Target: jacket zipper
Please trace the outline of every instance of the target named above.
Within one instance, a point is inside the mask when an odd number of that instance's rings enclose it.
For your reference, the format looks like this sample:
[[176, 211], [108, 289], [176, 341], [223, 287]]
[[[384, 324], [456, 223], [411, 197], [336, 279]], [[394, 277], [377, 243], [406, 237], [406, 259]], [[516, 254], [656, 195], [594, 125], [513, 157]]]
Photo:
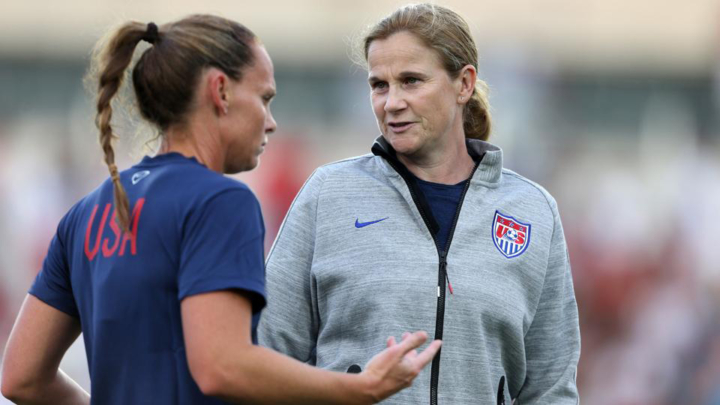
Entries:
[[[441, 250], [434, 235], [433, 235], [439, 255], [440, 259], [438, 279], [438, 288], [440, 293], [438, 297], [436, 320], [435, 339], [442, 339], [444, 327], [445, 297], [445, 286], [449, 285], [447, 269], [447, 254], [451, 245], [457, 223], [462, 206], [472, 178], [479, 164], [476, 164], [469, 178], [466, 183], [460, 198], [446, 243], [445, 250]], [[440, 353], [439, 351], [433, 360], [431, 367], [431, 390], [430, 405], [437, 405], [438, 401], [437, 397], [439, 381], [440, 361]]]
[[[440, 248], [436, 235], [432, 232], [429, 220], [421, 205], [418, 202], [418, 198], [408, 180], [398, 168], [392, 160], [386, 159], [390, 164], [403, 179], [408, 187], [411, 196], [427, 228], [430, 232], [439, 255], [438, 290], [435, 334], [434, 339], [442, 339], [444, 326], [445, 298], [445, 288], [448, 282], [447, 267], [447, 252], [451, 244], [461, 209], [472, 178], [479, 166], [479, 162], [475, 164], [470, 176], [467, 181], [461, 195], [455, 214], [448, 237], [445, 250]], [[437, 395], [439, 382], [440, 360], [442, 349], [440, 349], [432, 361], [431, 370], [430, 404], [438, 405]]]

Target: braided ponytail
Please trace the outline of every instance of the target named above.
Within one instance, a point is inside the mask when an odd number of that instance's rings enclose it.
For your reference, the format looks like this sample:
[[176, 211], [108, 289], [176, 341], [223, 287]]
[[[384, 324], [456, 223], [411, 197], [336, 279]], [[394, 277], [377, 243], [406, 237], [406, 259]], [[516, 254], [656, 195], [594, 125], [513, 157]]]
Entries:
[[130, 215], [129, 200], [120, 180], [119, 172], [115, 162], [115, 155], [112, 142], [117, 136], [112, 132], [111, 121], [113, 112], [111, 102], [121, 86], [127, 69], [130, 63], [137, 44], [142, 40], [146, 33], [146, 26], [138, 22], [130, 22], [125, 24], [112, 34], [106, 44], [101, 49], [97, 58], [99, 77], [97, 103], [97, 113], [95, 122], [100, 132], [99, 137], [100, 144], [104, 153], [104, 160], [108, 168], [114, 187], [114, 203], [117, 221], [122, 230], [129, 230]]

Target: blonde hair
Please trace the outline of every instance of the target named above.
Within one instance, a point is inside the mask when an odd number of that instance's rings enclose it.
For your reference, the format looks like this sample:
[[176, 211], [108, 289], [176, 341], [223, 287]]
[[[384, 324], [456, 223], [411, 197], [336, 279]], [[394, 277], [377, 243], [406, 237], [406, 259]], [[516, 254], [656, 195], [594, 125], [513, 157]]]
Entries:
[[132, 80], [135, 97], [142, 117], [163, 131], [171, 125], [183, 123], [191, 106], [197, 81], [203, 68], [216, 67], [235, 80], [241, 79], [243, 69], [253, 63], [252, 42], [257, 38], [250, 30], [236, 22], [212, 15], [194, 15], [158, 27], [154, 23], [146, 24], [134, 21], [125, 23], [105, 36], [96, 44], [88, 80], [97, 83], [97, 113], [95, 121], [99, 131], [99, 139], [114, 186], [114, 199], [118, 222], [125, 231], [129, 228], [129, 201], [120, 180], [112, 143], [117, 136], [113, 133], [111, 123], [113, 111], [111, 102], [120, 89], [138, 43], [143, 40], [150, 42], [153, 46], [144, 51], [132, 70]]
[[[370, 28], [362, 42], [363, 57], [366, 63], [370, 45], [373, 41], [385, 39], [398, 32], [407, 32], [411, 33], [421, 40], [427, 46], [437, 53], [445, 69], [453, 79], [457, 78], [463, 67], [470, 65], [478, 69], [478, 52], [466, 21], [459, 15], [450, 9], [440, 6], [426, 3], [407, 5], [397, 10]], [[484, 81], [477, 79], [473, 93], [463, 112], [463, 125], [466, 138], [488, 140], [491, 130], [491, 115], [489, 111], [488, 88]]]

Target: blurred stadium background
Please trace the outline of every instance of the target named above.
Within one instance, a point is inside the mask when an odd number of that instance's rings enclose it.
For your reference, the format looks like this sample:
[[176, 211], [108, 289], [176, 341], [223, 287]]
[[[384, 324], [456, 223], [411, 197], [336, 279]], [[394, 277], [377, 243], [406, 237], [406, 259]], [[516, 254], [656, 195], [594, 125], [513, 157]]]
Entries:
[[[578, 379], [582, 402], [589, 405], [720, 404], [720, 111], [720, 2], [713, 0], [449, 0], [441, 2], [462, 14], [472, 26], [481, 55], [480, 75], [490, 84], [495, 126], [492, 141], [505, 149], [506, 166], [544, 185], [558, 200], [568, 240], [581, 319], [583, 345]], [[92, 102], [81, 83], [93, 44], [111, 25], [130, 19], [160, 24], [196, 11], [216, 13], [243, 22], [260, 36], [274, 60], [279, 94], [272, 107], [280, 129], [271, 139], [259, 169], [237, 177], [251, 184], [262, 201], [270, 243], [295, 193], [316, 165], [367, 152], [378, 131], [370, 107], [364, 70], [350, 62], [351, 45], [366, 26], [405, 3], [397, 1], [291, 0], [241, 1], [75, 0], [71, 1], [9, 0], [0, 5], [0, 282], [0, 348], [4, 345], [21, 302], [40, 265], [57, 223], [69, 207], [108, 175], [96, 140]], [[119, 120], [121, 168], [126, 168], [145, 153], [133, 120]], [[89, 384], [83, 348], [79, 340], [63, 361], [63, 368], [87, 388]]]

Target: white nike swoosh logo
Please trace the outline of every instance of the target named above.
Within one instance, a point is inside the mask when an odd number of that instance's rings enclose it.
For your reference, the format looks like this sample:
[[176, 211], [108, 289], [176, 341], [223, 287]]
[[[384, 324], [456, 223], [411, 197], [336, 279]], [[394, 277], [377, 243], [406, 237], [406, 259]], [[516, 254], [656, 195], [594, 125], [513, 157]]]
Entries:
[[146, 177], [150, 174], [150, 171], [146, 170], [142, 171], [141, 171], [134, 174], [133, 175], [131, 179], [133, 185], [137, 184], [140, 181]]

